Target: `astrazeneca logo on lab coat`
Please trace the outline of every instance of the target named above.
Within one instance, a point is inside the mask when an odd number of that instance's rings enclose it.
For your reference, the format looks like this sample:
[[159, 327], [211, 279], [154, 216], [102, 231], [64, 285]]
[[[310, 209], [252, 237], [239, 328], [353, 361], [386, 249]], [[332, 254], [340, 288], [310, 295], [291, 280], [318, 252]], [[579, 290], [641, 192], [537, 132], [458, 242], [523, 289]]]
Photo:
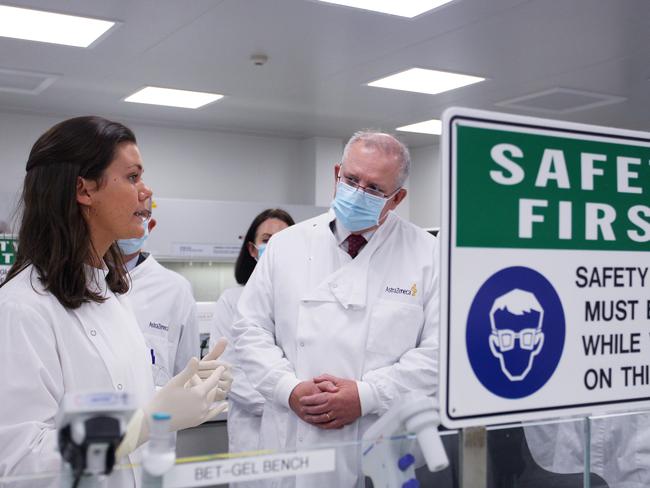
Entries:
[[551, 283], [540, 273], [527, 267], [509, 267], [496, 272], [484, 282], [474, 298], [469, 312], [466, 333], [467, 352], [473, 371], [481, 383], [494, 394], [507, 398], [521, 398], [529, 395], [540, 389], [552, 376], [560, 360], [565, 340], [565, 318], [560, 298]]
[[385, 291], [386, 293], [395, 294], [399, 294], [406, 295], [414, 297], [416, 296], [418, 291], [415, 283], [413, 283], [410, 288], [407, 289], [398, 287], [392, 287], [386, 286]]

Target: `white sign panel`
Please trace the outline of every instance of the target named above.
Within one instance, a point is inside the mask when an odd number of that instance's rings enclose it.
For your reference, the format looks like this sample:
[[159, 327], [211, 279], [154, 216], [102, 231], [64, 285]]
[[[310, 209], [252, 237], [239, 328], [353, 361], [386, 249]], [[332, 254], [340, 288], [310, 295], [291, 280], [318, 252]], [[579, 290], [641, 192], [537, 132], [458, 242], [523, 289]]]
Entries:
[[172, 246], [172, 252], [178, 257], [200, 259], [229, 259], [233, 260], [236, 259], [240, 251], [241, 245], [219, 244], [207, 244], [185, 243], [174, 243]]
[[650, 408], [650, 134], [464, 109], [451, 109], [443, 115], [443, 191], [441, 349], [441, 412], [445, 426], [458, 427], [529, 420], [577, 414], [598, 414]]
[[231, 459], [183, 465], [176, 465], [171, 472], [165, 475], [163, 484], [164, 488], [175, 488], [209, 486], [226, 483], [248, 481], [290, 476], [330, 472], [335, 471], [335, 449], [322, 449], [317, 450], [252, 457], [242, 457]]

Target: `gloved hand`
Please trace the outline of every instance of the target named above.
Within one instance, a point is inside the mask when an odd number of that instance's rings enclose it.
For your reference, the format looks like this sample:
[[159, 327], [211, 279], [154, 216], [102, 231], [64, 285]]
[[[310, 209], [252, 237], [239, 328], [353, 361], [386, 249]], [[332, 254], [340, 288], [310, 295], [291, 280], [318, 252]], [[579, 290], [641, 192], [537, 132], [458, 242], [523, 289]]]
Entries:
[[215, 396], [215, 401], [220, 401], [225, 400], [227, 394], [230, 390], [233, 379], [232, 372], [232, 368], [230, 364], [218, 360], [223, 353], [227, 345], [227, 340], [221, 337], [210, 352], [200, 361], [198, 373], [192, 377], [189, 383], [184, 386], [188, 387], [200, 385], [202, 380], [209, 378], [213, 371], [219, 367], [225, 368], [221, 376], [221, 378], [217, 386], [217, 392]]
[[171, 416], [170, 425], [170, 430], [175, 431], [196, 426], [215, 417], [227, 408], [227, 403], [223, 402], [213, 405], [221, 390], [218, 386], [225, 370], [225, 366], [218, 366], [205, 381], [198, 380], [198, 384], [194, 384], [192, 378], [198, 373], [199, 363], [198, 358], [191, 358], [183, 371], [174, 377], [156, 393], [152, 400], [143, 409], [137, 410], [129, 422], [126, 434], [116, 453], [117, 459], [131, 452], [141, 444], [148, 440], [149, 432], [148, 420], [154, 412], [165, 412]]

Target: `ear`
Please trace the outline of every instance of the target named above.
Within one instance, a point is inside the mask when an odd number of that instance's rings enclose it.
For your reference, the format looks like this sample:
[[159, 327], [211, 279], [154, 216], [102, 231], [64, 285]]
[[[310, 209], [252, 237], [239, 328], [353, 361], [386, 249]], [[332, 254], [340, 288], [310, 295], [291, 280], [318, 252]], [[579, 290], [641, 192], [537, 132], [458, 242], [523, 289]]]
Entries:
[[334, 169], [335, 183], [337, 179], [338, 179], [340, 171], [341, 165], [339, 162], [339, 164], [335, 164]]
[[405, 198], [406, 197], [408, 192], [405, 188], [401, 188], [393, 198], [394, 203], [395, 201], [395, 206], [399, 205]]
[[91, 206], [92, 202], [92, 197], [91, 195], [96, 188], [97, 184], [93, 181], [78, 177], [76, 187], [76, 198], [77, 202], [81, 205], [87, 206]]
[[387, 205], [390, 210], [393, 210], [403, 201], [407, 194], [407, 190], [403, 188], [402, 188], [389, 200], [388, 205]]
[[148, 225], [148, 231], [150, 232], [156, 227], [157, 223], [156, 219], [152, 217], [153, 218], [150, 218]]
[[336, 194], [336, 187], [338, 180], [340, 172], [341, 166], [341, 164], [336, 164], [334, 167], [334, 177], [335, 175], [334, 184], [334, 189], [333, 196], [337, 195]]
[[254, 259], [258, 259], [258, 251], [257, 249], [252, 242], [249, 241], [247, 244], [247, 248], [249, 253]]

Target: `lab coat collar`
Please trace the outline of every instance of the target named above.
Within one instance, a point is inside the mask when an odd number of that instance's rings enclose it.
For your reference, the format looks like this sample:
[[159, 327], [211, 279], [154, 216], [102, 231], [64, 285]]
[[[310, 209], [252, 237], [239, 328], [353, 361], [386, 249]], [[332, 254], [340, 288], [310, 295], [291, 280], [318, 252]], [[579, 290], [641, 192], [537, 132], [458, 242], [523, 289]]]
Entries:
[[97, 268], [84, 263], [84, 270], [86, 277], [88, 289], [103, 296], [107, 296], [108, 286], [106, 280], [107, 275], [109, 270], [105, 263], [102, 261], [103, 268]]
[[309, 290], [303, 297], [302, 301], [338, 301], [345, 309], [365, 307], [367, 300], [368, 274], [372, 257], [393, 231], [397, 217], [391, 211], [383, 224], [375, 232], [373, 237], [355, 259], [350, 260], [339, 247], [337, 241], [330, 228], [330, 224], [335, 217], [332, 210], [316, 220], [312, 227], [314, 233], [312, 237], [310, 261], [312, 268], [328, 264], [320, 262], [327, 257], [335, 263], [341, 263], [334, 272], [330, 274], [313, 289]]

